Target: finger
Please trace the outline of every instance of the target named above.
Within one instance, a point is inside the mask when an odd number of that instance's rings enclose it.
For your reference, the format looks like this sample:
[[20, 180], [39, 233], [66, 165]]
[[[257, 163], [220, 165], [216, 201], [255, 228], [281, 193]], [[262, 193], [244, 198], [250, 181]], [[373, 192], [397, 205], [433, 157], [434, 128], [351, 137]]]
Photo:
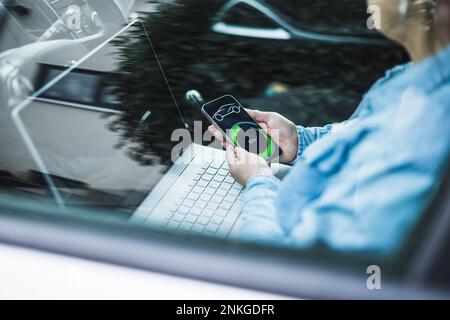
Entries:
[[224, 141], [224, 137], [222, 133], [221, 132], [217, 130], [217, 132], [216, 130], [213, 134], [218, 140], [223, 142]]
[[261, 123], [260, 124], [261, 128], [266, 132], [269, 133], [270, 128], [269, 127], [265, 122]]
[[218, 130], [214, 125], [210, 125], [208, 128], [208, 131], [214, 134], [214, 132], [218, 131]]
[[224, 138], [223, 145], [225, 148], [225, 149], [229, 147], [233, 147], [233, 145], [232, 145], [225, 139]]
[[224, 137], [221, 131], [217, 129], [213, 126], [209, 126], [211, 127], [208, 127], [208, 131], [213, 134], [214, 137], [220, 141], [222, 141], [223, 143]]
[[257, 110], [245, 109], [254, 120], [258, 122], [266, 122], [268, 121], [270, 117], [270, 113], [266, 112], [262, 112]]
[[220, 134], [218, 135], [223, 136], [222, 131], [214, 125], [212, 125], [208, 127], [208, 131], [209, 131], [214, 134]]
[[267, 123], [270, 119], [269, 118], [270, 113], [262, 112], [256, 110], [246, 109], [245, 109], [254, 120], [258, 122], [258, 123], [265, 132], [269, 133], [270, 128], [269, 127]]
[[228, 164], [235, 164], [237, 159], [236, 160], [235, 148], [230, 144], [226, 144], [226, 160]]
[[239, 161], [241, 161], [245, 160], [248, 152], [242, 148], [238, 147], [236, 147], [235, 150], [236, 159]]

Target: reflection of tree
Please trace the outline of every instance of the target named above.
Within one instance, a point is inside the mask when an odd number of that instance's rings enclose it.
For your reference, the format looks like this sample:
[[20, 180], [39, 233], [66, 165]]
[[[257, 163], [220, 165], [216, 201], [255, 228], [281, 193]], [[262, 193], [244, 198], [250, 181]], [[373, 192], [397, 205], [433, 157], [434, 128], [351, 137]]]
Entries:
[[[126, 112], [109, 126], [112, 130], [121, 133], [122, 139], [120, 146], [126, 145], [132, 158], [144, 165], [153, 165], [161, 162], [165, 164], [169, 162], [173, 145], [169, 144], [171, 133], [176, 129], [180, 128], [180, 122], [177, 110], [165, 84], [145, 35], [141, 28], [134, 28], [127, 36], [116, 41], [116, 45], [120, 48], [120, 70], [116, 75], [112, 75], [112, 82], [115, 86], [118, 100], [122, 102], [122, 109]], [[152, 112], [150, 118], [142, 124], [140, 122], [147, 110]]]
[[[326, 45], [319, 43], [280, 42], [225, 36], [211, 32], [212, 19], [226, 0], [182, 0], [160, 2], [157, 12], [142, 15], [151, 38], [178, 102], [182, 104], [185, 91], [192, 89], [200, 90], [206, 101], [230, 92], [247, 105], [279, 111], [297, 123], [305, 125], [320, 125], [330, 121], [341, 121], [351, 114], [365, 91], [388, 68], [403, 61], [402, 52], [393, 47], [370, 47], [347, 45]], [[170, 127], [172, 114], [164, 111], [173, 106], [165, 91], [158, 103], [152, 107], [161, 111], [156, 114], [159, 122], [145, 127], [135, 136], [134, 131], [149, 102], [156, 102], [155, 92], [161, 91], [163, 81], [153, 81], [154, 77], [159, 77], [160, 73], [145, 35], [141, 28], [136, 28], [128, 37], [116, 42], [121, 50], [121, 72], [127, 76], [118, 79], [120, 97], [125, 102], [126, 115], [113, 126], [123, 132], [124, 141], [136, 142], [135, 157], [145, 163], [150, 155], [163, 152], [165, 160], [168, 151], [165, 142], [156, 140], [161, 136], [160, 129]], [[269, 0], [283, 14], [290, 15], [300, 26], [302, 21], [321, 32], [355, 31], [365, 33], [366, 11], [366, 1], [345, 0], [331, 1], [290, 0]], [[272, 83], [282, 83], [291, 90], [284, 94], [269, 99], [265, 98], [265, 91]], [[203, 118], [197, 110], [188, 109], [187, 115], [190, 120]], [[333, 18], [332, 23], [323, 17], [324, 12]], [[340, 30], [334, 30], [339, 23], [343, 24]]]
[[[120, 50], [119, 60], [120, 70], [113, 80], [117, 88], [116, 92], [125, 112], [119, 119], [111, 124], [111, 129], [120, 133], [122, 137], [122, 146], [127, 145], [133, 158], [143, 164], [151, 165], [158, 161], [169, 162], [173, 145], [168, 144], [171, 132], [181, 127], [179, 117], [155, 59], [154, 54], [143, 29], [138, 25], [125, 37], [118, 39], [115, 43]], [[192, 66], [198, 59], [198, 46], [204, 33], [203, 29], [209, 25], [205, 16], [204, 1], [191, 1], [199, 4], [189, 8], [189, 18], [180, 20], [180, 16], [188, 13], [183, 5], [172, 2], [162, 3], [159, 12], [143, 15], [144, 22], [157, 52], [161, 54], [159, 58], [172, 85], [175, 96], [178, 102], [182, 104], [185, 91], [192, 88], [201, 88], [209, 92], [204, 76], [195, 76], [192, 72]], [[139, 125], [140, 119], [148, 109], [152, 112], [151, 118], [143, 126]], [[188, 109], [186, 115], [191, 118], [200, 119], [198, 111]]]

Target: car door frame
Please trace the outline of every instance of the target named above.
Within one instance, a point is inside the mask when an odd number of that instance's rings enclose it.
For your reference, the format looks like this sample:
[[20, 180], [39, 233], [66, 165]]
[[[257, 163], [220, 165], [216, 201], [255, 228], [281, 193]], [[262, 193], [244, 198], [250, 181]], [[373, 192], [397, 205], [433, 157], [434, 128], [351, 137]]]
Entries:
[[383, 277], [382, 290], [369, 290], [366, 283], [369, 276], [366, 269], [369, 263], [359, 261], [355, 263], [350, 257], [346, 260], [339, 254], [327, 252], [302, 252], [298, 250], [261, 246], [253, 244], [232, 242], [216, 239], [188, 238], [178, 234], [167, 233], [136, 226], [89, 220], [60, 214], [57, 207], [44, 213], [28, 205], [16, 204], [0, 208], [0, 242], [13, 245], [78, 257], [85, 259], [201, 280], [300, 298], [337, 299], [436, 299], [449, 298], [448, 294], [425, 287], [421, 279], [407, 279], [408, 281]]

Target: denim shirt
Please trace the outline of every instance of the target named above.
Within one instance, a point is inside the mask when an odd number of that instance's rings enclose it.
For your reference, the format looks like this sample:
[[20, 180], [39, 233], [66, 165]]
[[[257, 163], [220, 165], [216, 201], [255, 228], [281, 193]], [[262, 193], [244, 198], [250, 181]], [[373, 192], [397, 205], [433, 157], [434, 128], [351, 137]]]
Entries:
[[321, 244], [335, 250], [348, 252], [359, 251], [388, 254], [400, 247], [434, 196], [439, 186], [440, 179], [449, 157], [450, 139], [450, 46], [432, 57], [416, 65], [412, 63], [394, 68], [368, 92], [352, 117], [343, 123], [322, 128], [310, 128], [298, 127], [298, 157], [289, 175], [282, 181], [270, 176], [255, 176], [250, 179], [245, 190], [240, 237], [244, 240], [306, 248]]

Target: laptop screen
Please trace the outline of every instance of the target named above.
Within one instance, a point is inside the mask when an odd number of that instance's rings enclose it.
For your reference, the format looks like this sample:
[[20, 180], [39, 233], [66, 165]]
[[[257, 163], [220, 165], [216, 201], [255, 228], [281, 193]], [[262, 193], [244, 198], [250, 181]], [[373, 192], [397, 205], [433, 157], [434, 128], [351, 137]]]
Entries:
[[[171, 141], [172, 131], [185, 127], [178, 107], [172, 96], [157, 59], [150, 45], [146, 46], [135, 40], [145, 35], [142, 24], [136, 23], [92, 51], [79, 65], [70, 70], [57, 64], [39, 63], [35, 88], [45, 88], [22, 109], [18, 115], [22, 128], [19, 133], [27, 144], [17, 144], [11, 153], [1, 155], [1, 171], [5, 172], [22, 187], [15, 190], [36, 196], [56, 196], [48, 191], [50, 183], [66, 206], [83, 206], [121, 209], [125, 215], [131, 214], [172, 166], [172, 149], [179, 141]], [[146, 65], [139, 64], [132, 59], [135, 54], [148, 55]], [[144, 78], [136, 78], [134, 73], [136, 69], [147, 71]], [[58, 81], [50, 81], [65, 73]], [[145, 99], [141, 99], [141, 92], [146, 92]]]

